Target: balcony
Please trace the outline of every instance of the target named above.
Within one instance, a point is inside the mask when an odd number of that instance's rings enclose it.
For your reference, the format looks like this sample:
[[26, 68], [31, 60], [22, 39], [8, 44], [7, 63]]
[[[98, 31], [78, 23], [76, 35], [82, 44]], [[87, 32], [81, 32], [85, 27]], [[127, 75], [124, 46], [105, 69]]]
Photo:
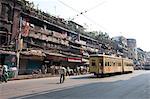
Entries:
[[86, 42], [81, 40], [75, 40], [75, 43], [83, 45], [86, 45]]
[[52, 31], [53, 36], [52, 34], [53, 37], [65, 40], [68, 40], [67, 37], [68, 39], [67, 34], [68, 33], [64, 32], [59, 33], [61, 32]]
[[68, 45], [68, 40], [65, 38], [67, 38], [67, 34], [65, 33], [60, 34], [62, 33], [60, 33], [48, 30], [47, 29], [47, 33], [45, 30], [38, 29], [40, 28], [35, 29], [31, 28], [30, 30], [29, 37], [31, 37], [42, 40], [47, 41], [53, 42], [56, 43], [68, 46], [69, 44]]

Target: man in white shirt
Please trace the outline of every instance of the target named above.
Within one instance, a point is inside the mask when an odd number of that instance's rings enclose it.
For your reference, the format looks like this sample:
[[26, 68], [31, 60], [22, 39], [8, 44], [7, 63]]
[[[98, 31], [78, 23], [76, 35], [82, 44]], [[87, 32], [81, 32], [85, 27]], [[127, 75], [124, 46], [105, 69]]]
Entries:
[[65, 79], [66, 69], [64, 67], [60, 66], [59, 73], [60, 71], [60, 83], [63, 83]]

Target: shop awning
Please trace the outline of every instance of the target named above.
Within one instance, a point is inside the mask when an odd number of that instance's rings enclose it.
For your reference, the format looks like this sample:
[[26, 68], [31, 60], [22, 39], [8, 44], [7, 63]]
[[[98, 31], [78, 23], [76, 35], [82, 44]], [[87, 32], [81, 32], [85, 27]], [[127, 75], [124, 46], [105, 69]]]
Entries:
[[58, 53], [45, 52], [43, 53], [53, 56], [66, 57], [65, 55]]
[[8, 51], [0, 50], [0, 54], [5, 54], [16, 55], [16, 53], [11, 51]]
[[61, 52], [62, 54], [67, 56], [70, 57], [70, 56], [73, 57], [83, 57], [80, 55], [67, 52]]
[[21, 52], [21, 54], [29, 56], [31, 55], [34, 56], [42, 56], [40, 57], [45, 56], [47, 56], [40, 50], [32, 50], [28, 51], [25, 51]]
[[46, 51], [47, 52], [43, 52], [46, 54], [46, 58], [47, 60], [60, 61], [67, 61], [67, 57], [66, 59], [67, 56], [59, 53], [50, 52]]

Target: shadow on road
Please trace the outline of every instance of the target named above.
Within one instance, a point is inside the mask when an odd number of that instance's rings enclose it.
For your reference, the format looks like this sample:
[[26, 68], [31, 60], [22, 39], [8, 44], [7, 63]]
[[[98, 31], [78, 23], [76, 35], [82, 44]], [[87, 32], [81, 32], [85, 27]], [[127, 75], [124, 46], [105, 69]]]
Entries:
[[61, 84], [59, 82], [55, 83], [57, 82], [51, 82], [46, 84], [52, 84], [56, 85], [57, 84]]

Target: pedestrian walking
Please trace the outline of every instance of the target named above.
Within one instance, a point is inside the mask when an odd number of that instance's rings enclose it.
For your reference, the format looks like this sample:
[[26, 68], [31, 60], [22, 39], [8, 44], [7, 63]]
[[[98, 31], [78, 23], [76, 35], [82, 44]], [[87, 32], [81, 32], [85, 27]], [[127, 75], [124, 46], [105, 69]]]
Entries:
[[60, 83], [64, 83], [65, 78], [66, 70], [64, 67], [60, 66], [59, 73], [60, 71]]

